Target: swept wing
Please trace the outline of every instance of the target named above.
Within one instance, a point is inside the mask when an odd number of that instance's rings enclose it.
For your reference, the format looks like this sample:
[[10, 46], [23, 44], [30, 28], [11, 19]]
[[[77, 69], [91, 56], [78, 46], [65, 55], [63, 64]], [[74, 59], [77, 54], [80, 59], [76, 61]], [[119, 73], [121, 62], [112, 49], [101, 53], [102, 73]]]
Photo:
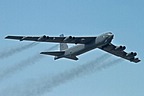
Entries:
[[13, 39], [22, 41], [24, 40], [31, 41], [44, 42], [48, 42], [63, 43], [70, 43], [81, 44], [85, 44], [91, 42], [93, 39], [94, 41], [96, 37], [74, 37], [70, 36], [66, 37], [50, 37], [45, 35], [43, 36], [32, 36], [34, 37], [30, 36], [8, 36], [4, 38], [7, 39]]
[[128, 60], [132, 62], [136, 62], [134, 63], [140, 62], [139, 58], [135, 58], [135, 56], [138, 54], [136, 52], [132, 52], [128, 53], [123, 50], [127, 47], [123, 46], [116, 46], [110, 43], [109, 45], [101, 47], [99, 48], [107, 52], [117, 56]]

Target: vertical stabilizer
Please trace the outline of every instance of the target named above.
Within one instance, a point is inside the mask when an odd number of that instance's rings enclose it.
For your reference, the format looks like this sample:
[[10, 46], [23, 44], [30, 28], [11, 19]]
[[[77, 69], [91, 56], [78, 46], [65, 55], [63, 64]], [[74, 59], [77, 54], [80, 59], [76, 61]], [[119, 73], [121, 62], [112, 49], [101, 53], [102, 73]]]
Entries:
[[[68, 47], [67, 43], [60, 43], [60, 51], [68, 49]], [[61, 34], [60, 37], [64, 37], [64, 34]]]

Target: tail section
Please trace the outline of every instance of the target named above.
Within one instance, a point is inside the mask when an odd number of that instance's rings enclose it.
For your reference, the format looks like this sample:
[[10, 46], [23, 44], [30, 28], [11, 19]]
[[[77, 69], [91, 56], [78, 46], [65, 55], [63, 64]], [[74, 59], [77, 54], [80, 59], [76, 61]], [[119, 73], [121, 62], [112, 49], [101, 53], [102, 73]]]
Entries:
[[[54, 60], [59, 59], [64, 57], [65, 58], [72, 59], [73, 60], [77, 60], [79, 59], [75, 56], [65, 56], [65, 50], [69, 48], [68, 47], [67, 43], [60, 43], [60, 51], [44, 52], [39, 53], [41, 54], [48, 55], [56, 56], [54, 58]], [[63, 33], [62, 35], [61, 33], [60, 37], [64, 37]]]
[[55, 56], [54, 59], [54, 60], [59, 59], [64, 57], [70, 59], [74, 60], [78, 60], [79, 59], [75, 56], [64, 56], [65, 51], [55, 51], [51, 52], [42, 52], [39, 54], [50, 55]]
[[[60, 43], [60, 51], [62, 51], [68, 49], [68, 47], [67, 43]], [[64, 37], [64, 34], [61, 34], [60, 37]]]
[[78, 60], [79, 59], [75, 56], [66, 56], [68, 57], [64, 57], [66, 58], [74, 60]]
[[59, 56], [64, 55], [65, 52], [63, 51], [54, 51], [52, 52], [41, 52], [40, 54], [50, 55], [55, 56]]
[[51, 52], [42, 52], [39, 54], [50, 55], [55, 56], [54, 59], [55, 60], [63, 57], [63, 56], [65, 52], [66, 51], [53, 51]]

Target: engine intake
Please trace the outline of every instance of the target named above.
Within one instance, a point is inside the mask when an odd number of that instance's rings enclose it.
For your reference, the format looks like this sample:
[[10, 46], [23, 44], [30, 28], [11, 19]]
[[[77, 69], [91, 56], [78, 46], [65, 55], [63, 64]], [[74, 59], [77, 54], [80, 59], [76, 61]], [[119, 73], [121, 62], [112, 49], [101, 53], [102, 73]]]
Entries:
[[37, 39], [38, 41], [42, 41], [46, 39], [47, 37], [48, 36], [44, 35], [42, 36]]
[[135, 52], [129, 52], [131, 53], [127, 53], [126, 56], [129, 57], [133, 57], [137, 55], [137, 53]]
[[25, 37], [23, 37], [19, 40], [22, 41], [26, 38], [28, 37], [23, 36]]
[[118, 46], [114, 49], [117, 51], [122, 51], [126, 49], [126, 47], [124, 46]]
[[75, 37], [69, 36], [68, 37], [64, 37], [66, 38], [62, 41], [70, 41], [74, 39], [75, 39]]

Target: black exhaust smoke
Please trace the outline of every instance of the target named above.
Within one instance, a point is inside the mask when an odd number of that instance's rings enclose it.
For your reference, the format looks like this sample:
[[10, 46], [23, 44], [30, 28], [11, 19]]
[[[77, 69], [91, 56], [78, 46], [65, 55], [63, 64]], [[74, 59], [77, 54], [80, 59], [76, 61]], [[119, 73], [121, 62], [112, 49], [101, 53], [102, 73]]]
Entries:
[[[15, 86], [15, 90], [14, 88], [9, 88], [5, 90], [1, 93], [4, 93], [1, 95], [6, 96], [8, 96], [10, 94], [12, 96], [40, 96], [47, 92], [51, 91], [51, 89], [56, 87], [69, 81], [82, 76], [86, 75], [90, 73], [93, 73], [97, 71], [100, 71], [109, 67], [116, 64], [121, 62], [122, 61], [121, 59], [113, 60], [109, 60], [110, 56], [106, 54], [104, 55], [103, 55], [98, 58], [96, 58], [96, 59], [86, 63], [86, 64], [81, 65], [77, 67], [59, 74], [52, 77], [51, 78], [47, 76], [42, 77], [38, 80], [31, 80], [31, 82], [29, 82], [23, 85], [19, 86]], [[6, 94], [8, 95], [3, 95]]]
[[13, 48], [3, 51], [4, 52], [0, 52], [0, 59], [6, 58], [11, 56], [15, 54], [23, 51], [29, 48], [36, 46], [38, 43], [35, 42], [21, 46], [17, 46], [16, 48]]
[[[38, 53], [39, 54], [36, 54], [33, 56], [19, 62], [19, 63], [13, 65], [15, 66], [10, 67], [0, 71], [0, 81], [7, 77], [7, 78], [14, 74], [14, 73], [23, 69], [26, 68], [26, 67], [31, 65], [34, 64], [39, 61], [43, 58], [47, 56], [43, 56]], [[46, 50], [51, 50], [57, 47], [59, 45], [55, 45], [51, 47]]]

